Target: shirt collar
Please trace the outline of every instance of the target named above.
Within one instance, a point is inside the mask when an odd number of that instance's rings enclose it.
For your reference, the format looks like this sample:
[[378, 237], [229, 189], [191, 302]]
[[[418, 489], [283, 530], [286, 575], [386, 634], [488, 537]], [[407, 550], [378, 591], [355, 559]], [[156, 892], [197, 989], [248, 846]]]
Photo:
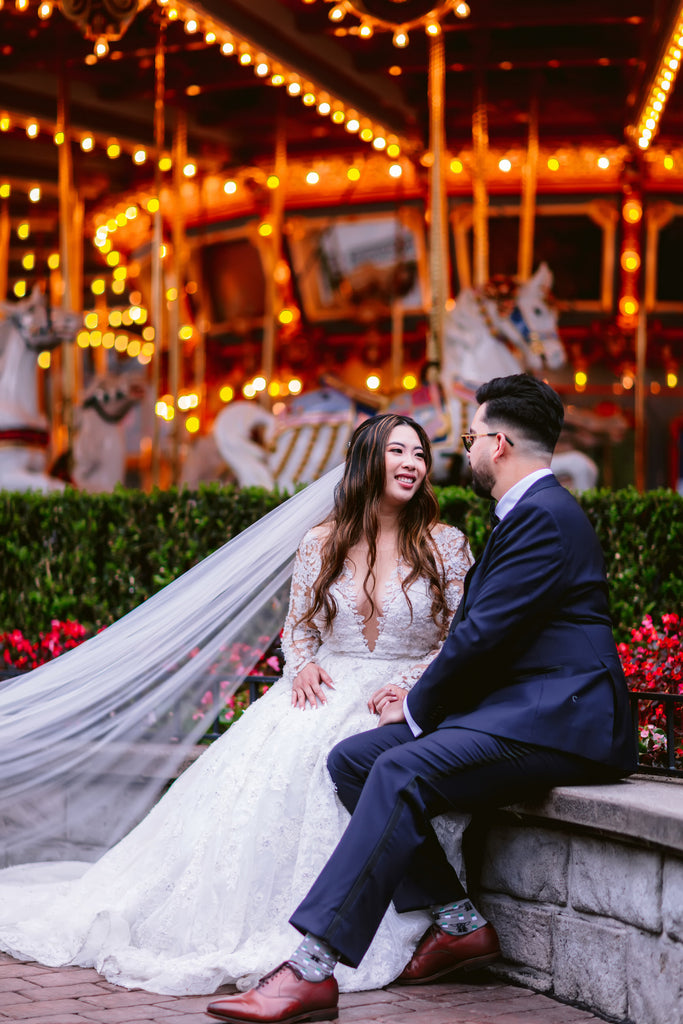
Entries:
[[524, 477], [511, 487], [505, 493], [498, 502], [495, 508], [496, 514], [500, 521], [514, 508], [517, 503], [532, 485], [545, 476], [552, 475], [551, 469], [546, 467], [532, 472]]

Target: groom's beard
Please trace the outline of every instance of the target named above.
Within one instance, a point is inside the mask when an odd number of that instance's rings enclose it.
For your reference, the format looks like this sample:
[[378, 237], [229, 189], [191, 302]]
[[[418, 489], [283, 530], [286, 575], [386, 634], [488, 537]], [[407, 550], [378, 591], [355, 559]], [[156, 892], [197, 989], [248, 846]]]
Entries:
[[492, 495], [492, 490], [495, 484], [495, 479], [491, 471], [485, 468], [477, 470], [471, 468], [472, 480], [472, 487], [475, 493], [482, 498], [491, 499]]

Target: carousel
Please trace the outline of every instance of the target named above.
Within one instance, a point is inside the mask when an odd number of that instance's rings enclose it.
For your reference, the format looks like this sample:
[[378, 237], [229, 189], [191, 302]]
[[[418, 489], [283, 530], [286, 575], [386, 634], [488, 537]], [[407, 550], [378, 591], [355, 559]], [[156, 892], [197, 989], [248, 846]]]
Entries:
[[683, 4], [675, 0], [564, 1], [453, 0], [182, 0], [0, 0], [0, 315], [0, 489], [111, 491], [119, 483], [144, 489], [218, 481], [294, 489], [340, 461], [355, 423], [383, 408], [418, 417], [435, 441], [437, 482], [464, 480], [460, 434], [469, 427], [475, 387], [493, 376], [524, 370], [543, 376], [563, 395], [567, 425], [553, 464], [559, 478], [578, 491], [597, 486], [683, 489], [683, 285], [678, 260], [683, 233], [683, 106], [675, 85], [683, 50]]

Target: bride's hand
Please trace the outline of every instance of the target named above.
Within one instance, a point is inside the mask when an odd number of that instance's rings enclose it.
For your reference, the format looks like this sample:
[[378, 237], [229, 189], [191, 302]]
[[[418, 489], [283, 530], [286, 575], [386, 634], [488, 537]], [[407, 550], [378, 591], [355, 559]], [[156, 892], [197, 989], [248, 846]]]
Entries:
[[333, 681], [329, 674], [317, 664], [310, 662], [298, 673], [292, 684], [292, 707], [306, 708], [306, 701], [310, 702], [312, 708], [317, 708], [317, 701], [324, 705], [326, 700], [322, 686], [324, 685], [334, 690]]
[[369, 710], [377, 714], [381, 714], [382, 710], [387, 704], [397, 700], [403, 700], [406, 694], [406, 690], [398, 685], [392, 684], [386, 684], [373, 694], [368, 703]]

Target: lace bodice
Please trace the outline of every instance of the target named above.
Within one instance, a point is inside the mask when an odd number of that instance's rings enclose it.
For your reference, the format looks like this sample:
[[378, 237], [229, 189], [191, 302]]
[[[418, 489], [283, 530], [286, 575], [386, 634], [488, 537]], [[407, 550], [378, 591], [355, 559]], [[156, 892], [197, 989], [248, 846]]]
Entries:
[[[297, 553], [292, 580], [289, 610], [283, 632], [282, 644], [286, 662], [284, 677], [290, 683], [306, 664], [316, 660], [320, 650], [368, 659], [407, 660], [417, 663], [414, 671], [402, 669], [399, 678], [389, 680], [405, 686], [411, 685], [438, 651], [445, 636], [447, 625], [440, 627], [431, 617], [431, 597], [426, 579], [420, 578], [410, 585], [409, 592], [412, 614], [401, 585], [408, 573], [408, 567], [399, 559], [387, 584], [384, 602], [379, 614], [377, 638], [372, 648], [366, 640], [363, 618], [356, 608], [356, 595], [351, 567], [347, 561], [342, 573], [330, 589], [338, 610], [330, 628], [326, 627], [321, 613], [312, 627], [298, 622], [311, 602], [312, 589], [320, 572], [323, 528], [318, 527], [306, 534]], [[446, 594], [450, 620], [460, 602], [464, 578], [473, 558], [463, 533], [457, 528], [441, 525], [433, 533], [447, 583]]]

